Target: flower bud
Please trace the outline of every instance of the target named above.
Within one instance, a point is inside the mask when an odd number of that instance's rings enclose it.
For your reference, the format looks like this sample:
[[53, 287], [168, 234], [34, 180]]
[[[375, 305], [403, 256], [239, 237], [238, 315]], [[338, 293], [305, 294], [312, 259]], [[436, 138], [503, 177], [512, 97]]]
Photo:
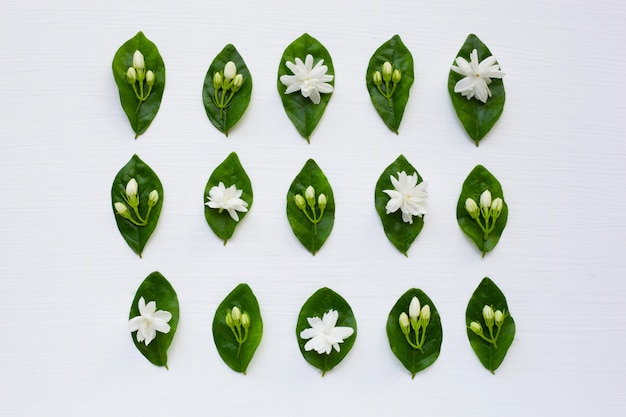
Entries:
[[492, 201], [491, 206], [492, 215], [495, 217], [499, 216], [499, 215], [503, 208], [503, 201], [500, 197], [496, 198]]
[[410, 332], [410, 326], [409, 319], [406, 313], [402, 312], [399, 317], [399, 324], [401, 328], [402, 332], [406, 334]]
[[315, 204], [315, 190], [312, 186], [308, 186], [305, 191], [305, 197], [307, 201], [310, 206], [314, 206]]
[[425, 328], [429, 323], [431, 315], [431, 311], [429, 305], [424, 305], [421, 310], [420, 315], [420, 319], [422, 322], [422, 327]]
[[237, 73], [236, 70], [236, 66], [234, 62], [233, 61], [229, 61], [225, 64], [224, 71], [224, 78], [228, 81], [234, 79]]
[[306, 206], [306, 203], [304, 198], [300, 194], [296, 194], [294, 197], [294, 201], [297, 207], [301, 210], [305, 210]]
[[151, 206], [155, 206], [159, 200], [159, 194], [157, 190], [152, 190], [149, 195], [148, 202], [150, 207]]
[[126, 74], [126, 78], [128, 83], [132, 85], [135, 84], [137, 78], [137, 74], [135, 69], [133, 67], [129, 67]]
[[487, 305], [485, 305], [482, 311], [483, 317], [488, 328], [492, 327], [494, 323], [494, 311], [491, 306]]
[[376, 71], [373, 75], [373, 81], [376, 86], [380, 86], [382, 82], [382, 76], [380, 71]]
[[321, 193], [318, 197], [318, 205], [320, 209], [320, 210], [324, 210], [327, 204], [327, 199], [325, 195], [326, 194]]
[[233, 328], [234, 326], [234, 324], [230, 310], [229, 312], [227, 312], [225, 320], [226, 324], [229, 328]]
[[155, 75], [153, 71], [149, 70], [146, 73], [146, 82], [149, 87], [151, 87], [154, 85], [155, 81]]
[[250, 324], [250, 318], [248, 314], [249, 313], [244, 312], [241, 317], [241, 324], [245, 330], [246, 329], [249, 328]]
[[478, 206], [475, 201], [471, 198], [467, 198], [465, 202], [465, 208], [472, 218], [476, 218], [479, 214], [479, 210]]
[[237, 326], [240, 324], [241, 320], [241, 311], [238, 306], [234, 306], [232, 309], [231, 315], [235, 326]]
[[420, 311], [420, 303], [417, 297], [414, 296], [411, 300], [409, 307], [409, 315], [411, 319], [415, 320], [419, 317]]
[[390, 62], [387, 61], [383, 64], [382, 69], [382, 76], [385, 82], [389, 82], [391, 80], [391, 76], [393, 71], [393, 68]]
[[132, 66], [137, 70], [141, 70], [145, 69], [145, 65], [144, 58], [143, 54], [138, 50], [136, 50], [133, 55]]
[[236, 74], [233, 81], [233, 89], [235, 92], [239, 90], [241, 87], [243, 83], [243, 75], [241, 74]]
[[393, 73], [392, 74], [392, 80], [396, 85], [400, 81], [402, 76], [401, 75], [400, 71], [398, 69], [394, 69]]
[[501, 327], [503, 324], [505, 316], [501, 310], [496, 310], [494, 314], [494, 317], [496, 326]]
[[480, 196], [480, 205], [481, 209], [489, 209], [491, 205], [492, 200], [490, 191], [489, 190], [485, 190]]
[[129, 214], [129, 211], [125, 204], [124, 204], [120, 202], [116, 202], [114, 203], [114, 207], [115, 209], [117, 214], [125, 218], [128, 218]]
[[220, 89], [222, 86], [222, 77], [220, 72], [215, 72], [213, 78], [213, 86], [216, 91]]
[[127, 184], [126, 186], [126, 190], [125, 191], [128, 198], [131, 199], [137, 195], [138, 191], [138, 186], [137, 182], [135, 178], [131, 178]]
[[470, 330], [471, 330], [477, 335], [482, 335], [483, 333], [482, 327], [480, 323], [475, 321], [472, 321], [470, 324]]

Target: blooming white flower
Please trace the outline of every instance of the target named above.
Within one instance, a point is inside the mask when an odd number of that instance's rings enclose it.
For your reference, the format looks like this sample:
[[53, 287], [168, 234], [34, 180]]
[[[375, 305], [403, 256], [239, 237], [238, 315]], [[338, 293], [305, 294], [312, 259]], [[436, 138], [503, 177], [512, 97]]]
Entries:
[[304, 339], [310, 339], [304, 346], [305, 351], [315, 350], [319, 354], [330, 354], [333, 347], [338, 353], [340, 349], [339, 343], [343, 343], [343, 341], [354, 333], [354, 329], [350, 327], [336, 326], [338, 315], [336, 310], [331, 309], [324, 314], [322, 320], [318, 317], [306, 318], [311, 328], [304, 329], [299, 336]]
[[209, 201], [204, 204], [211, 208], [222, 210], [227, 210], [232, 219], [239, 222], [239, 217], [236, 211], [243, 212], [248, 212], [248, 203], [240, 198], [243, 191], [236, 188], [234, 184], [227, 188], [225, 186], [223, 182], [219, 182], [218, 186], [214, 186], [210, 189], [208, 199]]
[[286, 65], [295, 75], [284, 75], [280, 77], [280, 81], [287, 87], [285, 94], [290, 94], [299, 90], [304, 98], [309, 98], [315, 104], [320, 104], [320, 93], [331, 93], [333, 90], [333, 86], [327, 83], [334, 79], [334, 75], [327, 75], [328, 67], [322, 63], [325, 61], [322, 59], [313, 67], [314, 57], [307, 53], [304, 64], [301, 59], [297, 57], [295, 59], [295, 64], [287, 60]]
[[144, 342], [146, 346], [156, 337], [156, 332], [169, 333], [170, 329], [170, 325], [167, 323], [171, 320], [172, 316], [170, 312], [161, 310], [156, 310], [156, 301], [151, 301], [146, 304], [145, 300], [142, 296], [138, 301], [138, 305], [140, 316], [136, 316], [129, 320], [128, 328], [130, 332], [137, 331], [137, 342]]
[[386, 206], [386, 210], [387, 214], [394, 213], [400, 208], [403, 222], [413, 224], [412, 216], [422, 217], [426, 212], [426, 201], [428, 196], [426, 192], [427, 182], [423, 181], [417, 185], [418, 175], [415, 173], [409, 177], [404, 171], [398, 173], [398, 180], [393, 175], [389, 177], [395, 190], [383, 190], [383, 192], [389, 195], [390, 199]]
[[464, 57], [457, 57], [455, 61], [458, 66], [452, 65], [451, 70], [466, 77], [457, 82], [454, 88], [454, 93], [460, 93], [469, 100], [474, 97], [485, 103], [492, 94], [488, 86], [491, 82], [493, 78], [500, 78], [504, 77], [505, 73], [501, 71], [499, 65], [495, 63], [497, 59], [493, 56], [489, 56], [479, 63], [477, 51], [475, 48], [470, 55], [470, 63]]

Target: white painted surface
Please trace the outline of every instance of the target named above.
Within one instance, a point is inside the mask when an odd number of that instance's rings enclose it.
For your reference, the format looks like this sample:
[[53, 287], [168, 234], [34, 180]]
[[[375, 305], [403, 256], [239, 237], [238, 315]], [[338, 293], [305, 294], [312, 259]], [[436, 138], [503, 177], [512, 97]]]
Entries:
[[[109, 1], [104, 2], [4, 0], [0, 17], [0, 196], [0, 414], [8, 416], [143, 416], [226, 415], [292, 416], [387, 415], [616, 416], [626, 408], [625, 244], [626, 114], [623, 42], [626, 7], [622, 1], [507, 1], [487, 4], [459, 1], [299, 2]], [[490, 47], [506, 73], [507, 101], [503, 117], [477, 150], [455, 118], [446, 89], [449, 66], [467, 35], [474, 32]], [[284, 113], [276, 88], [276, 72], [283, 49], [306, 30], [330, 50], [336, 70], [336, 91], [309, 145], [300, 138]], [[161, 109], [149, 130], [136, 141], [121, 108], [110, 67], [115, 50], [140, 29], [157, 44], [167, 67], [167, 84]], [[341, 293], [353, 307], [359, 326], [357, 342], [347, 359], [324, 378], [301, 358], [295, 339], [296, 316], [307, 297], [324, 285]], [[405, 259], [386, 239], [373, 205], [373, 189], [379, 174], [402, 152], [429, 182], [430, 210], [423, 231]], [[393, 303], [409, 287], [422, 288], [434, 300], [442, 317], [444, 340], [439, 361], [412, 380], [389, 350], [383, 325]], [[135, 152], [152, 167], [164, 182], [165, 198], [160, 223], [140, 260], [119, 236], [110, 207], [110, 187], [115, 175]], [[170, 352], [170, 371], [152, 366], [134, 348], [125, 327], [131, 300], [140, 282], [153, 270], [160, 270], [177, 289], [181, 305], [181, 323]], [[285, 194], [294, 176], [310, 156], [320, 164], [334, 188], [337, 205], [335, 228], [323, 249], [314, 258], [299, 245], [284, 216]], [[238, 282], [249, 282], [259, 299], [265, 323], [264, 338], [246, 376], [234, 373], [219, 360], [209, 328], [217, 305]], [[495, 377], [483, 369], [468, 345], [463, 316], [470, 295], [486, 274], [503, 289], [517, 323], [516, 340]], [[415, 56], [416, 78], [399, 137], [388, 131], [372, 107], [364, 85], [365, 69], [373, 50], [397, 32]], [[499, 246], [484, 259], [457, 227], [454, 208], [465, 176], [480, 162], [501, 180], [510, 209], [509, 221]], [[211, 126], [201, 103], [201, 85], [210, 62], [226, 43], [236, 44], [254, 76], [253, 100], [246, 114], [227, 140]], [[254, 206], [226, 247], [211, 233], [203, 218], [202, 193], [211, 171], [232, 151], [237, 151], [254, 184]]]

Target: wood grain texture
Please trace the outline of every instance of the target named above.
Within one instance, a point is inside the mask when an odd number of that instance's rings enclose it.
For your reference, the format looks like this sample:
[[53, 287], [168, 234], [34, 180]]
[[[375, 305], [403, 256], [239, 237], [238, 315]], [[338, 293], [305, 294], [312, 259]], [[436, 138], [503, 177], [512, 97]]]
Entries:
[[[626, 7], [620, 0], [503, 2], [496, 10], [457, 0], [423, 3], [393, 0], [384, 3], [320, 0], [315, 6], [277, 0], [270, 5], [246, 0], [230, 8], [199, 1], [103, 2], [8, 0], [0, 16], [0, 196], [0, 326], [1, 414], [10, 416], [215, 415], [318, 416], [317, 401], [329, 405], [328, 415], [401, 415], [419, 409], [421, 414], [479, 416], [487, 412], [470, 404], [489, 401], [500, 415], [615, 416], [626, 407], [623, 385], [626, 326], [624, 234], [626, 159], [626, 112], [623, 44]], [[502, 117], [477, 150], [456, 119], [446, 88], [449, 67], [467, 34], [474, 32], [487, 44], [503, 67], [507, 101]], [[323, 43], [332, 55], [336, 73], [335, 93], [308, 146], [299, 136], [282, 110], [275, 77], [284, 46], [306, 31]], [[347, 359], [323, 379], [300, 356], [294, 335], [297, 313], [308, 296], [325, 285], [342, 294], [351, 305], [359, 325], [359, 337]], [[162, 106], [149, 130], [136, 141], [121, 108], [110, 68], [116, 48], [140, 29], [157, 44], [168, 70]], [[430, 202], [424, 228], [405, 259], [386, 239], [374, 208], [373, 192], [378, 174], [402, 152], [429, 183]], [[117, 169], [136, 152], [162, 179], [165, 196], [160, 222], [140, 260], [122, 242], [110, 210], [110, 187]], [[439, 361], [412, 380], [390, 352], [385, 335], [386, 316], [397, 298], [411, 286], [425, 290], [437, 306], [442, 319], [443, 343]], [[151, 366], [135, 350], [126, 329], [128, 306], [139, 283], [154, 269], [163, 273], [178, 291], [181, 321], [169, 354], [170, 372]], [[224, 295], [240, 282], [247, 282], [258, 297], [264, 321], [264, 337], [245, 378], [221, 363], [211, 337], [210, 318]], [[285, 197], [291, 180], [308, 158], [316, 159], [333, 185], [337, 208], [333, 233], [315, 258], [299, 245], [285, 218]], [[506, 295], [517, 325], [516, 339], [495, 377], [485, 371], [472, 353], [464, 330], [464, 311], [473, 290], [484, 276], [490, 276]], [[502, 182], [510, 210], [507, 227], [497, 248], [484, 260], [458, 228], [454, 211], [464, 177], [480, 162]], [[363, 81], [368, 61], [376, 47], [398, 32], [415, 58], [415, 78], [399, 137], [388, 130], [373, 110]], [[210, 125], [202, 106], [200, 87], [212, 58], [228, 43], [233, 43], [245, 58], [255, 82], [250, 107], [227, 139]], [[212, 170], [231, 152], [236, 150], [254, 186], [255, 204], [225, 248], [203, 220], [203, 188]]]

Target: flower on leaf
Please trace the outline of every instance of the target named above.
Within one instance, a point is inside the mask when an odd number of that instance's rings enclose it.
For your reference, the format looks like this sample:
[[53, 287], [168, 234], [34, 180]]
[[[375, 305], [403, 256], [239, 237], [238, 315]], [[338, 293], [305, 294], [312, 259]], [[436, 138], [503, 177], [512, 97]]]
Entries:
[[138, 307], [140, 315], [129, 320], [128, 328], [131, 333], [137, 330], [137, 342], [144, 342], [146, 346], [153, 340], [156, 338], [156, 332], [169, 333], [170, 329], [170, 325], [167, 323], [171, 320], [172, 316], [170, 312], [162, 310], [156, 310], [156, 301], [151, 301], [146, 304], [145, 300], [142, 296], [138, 302]]
[[214, 186], [210, 189], [208, 199], [209, 201], [204, 204], [213, 209], [218, 209], [220, 213], [224, 210], [227, 210], [232, 219], [237, 222], [240, 220], [237, 212], [248, 212], [248, 203], [240, 198], [243, 191], [236, 188], [234, 184], [227, 188], [225, 186], [223, 182], [219, 182], [218, 186]]
[[324, 314], [321, 320], [319, 317], [307, 317], [307, 321], [311, 327], [303, 330], [299, 336], [304, 339], [309, 339], [304, 347], [305, 351], [315, 350], [319, 354], [330, 354], [333, 347], [338, 353], [340, 350], [340, 344], [354, 333], [354, 329], [350, 327], [336, 326], [338, 318], [338, 311], [331, 309]]
[[284, 94], [290, 94], [300, 90], [303, 97], [308, 98], [315, 104], [320, 104], [320, 93], [329, 93], [333, 92], [333, 87], [329, 82], [333, 80], [335, 76], [327, 74], [328, 67], [322, 63], [325, 61], [322, 59], [313, 67], [314, 58], [311, 54], [307, 54], [304, 63], [297, 56], [295, 59], [295, 64], [289, 61], [286, 62], [286, 66], [292, 71], [293, 75], [281, 75], [280, 80], [287, 88]]
[[465, 77], [458, 81], [454, 88], [454, 93], [460, 93], [469, 100], [474, 97], [486, 104], [488, 99], [492, 94], [488, 86], [494, 78], [500, 79], [504, 77], [505, 73], [501, 71], [498, 63], [497, 65], [495, 56], [489, 56], [479, 63], [477, 50], [475, 49], [471, 52], [469, 63], [464, 57], [457, 57], [455, 61], [457, 65], [452, 65], [451, 70]]
[[394, 188], [393, 190], [382, 190], [391, 198], [386, 206], [386, 210], [387, 214], [395, 213], [400, 208], [403, 222], [413, 224], [413, 216], [422, 217], [426, 212], [426, 201], [428, 196], [426, 192], [427, 182], [423, 181], [417, 185], [418, 177], [418, 173], [408, 176], [405, 171], [398, 173], [397, 179], [392, 175], [389, 177]]

